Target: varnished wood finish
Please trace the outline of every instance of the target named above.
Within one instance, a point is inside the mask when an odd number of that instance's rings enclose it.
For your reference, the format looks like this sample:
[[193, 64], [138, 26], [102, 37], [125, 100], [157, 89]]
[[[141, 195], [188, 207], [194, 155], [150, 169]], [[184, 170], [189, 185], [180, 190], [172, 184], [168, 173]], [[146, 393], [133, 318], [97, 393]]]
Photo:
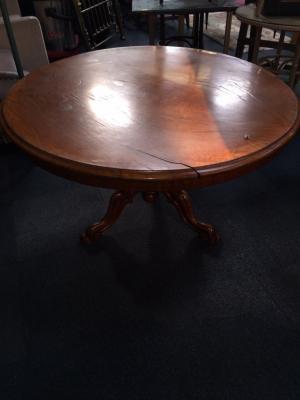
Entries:
[[169, 47], [165, 48], [147, 46], [104, 50], [81, 55], [58, 62], [42, 68], [17, 83], [3, 103], [2, 116], [4, 128], [11, 138], [45, 167], [58, 174], [85, 183], [117, 189], [133, 188], [144, 191], [169, 190], [203, 186], [220, 182], [252, 169], [274, 154], [293, 136], [298, 126], [298, 103], [296, 97], [286, 85], [261, 68], [241, 60], [219, 54], [190, 49]]
[[298, 102], [294, 94], [285, 84], [269, 73], [252, 64], [229, 56], [185, 48], [147, 46], [104, 50], [85, 54], [54, 63], [38, 70], [16, 84], [2, 104], [1, 113], [2, 124], [9, 137], [43, 167], [61, 176], [87, 184], [117, 189], [117, 193], [112, 197], [106, 216], [98, 223], [88, 229], [82, 239], [86, 242], [93, 241], [112, 225], [137, 191], [146, 192], [144, 199], [154, 202], [156, 191], [163, 191], [185, 220], [205, 239], [212, 243], [219, 238], [212, 226], [196, 220], [187, 194], [183, 189], [211, 185], [236, 177], [257, 167], [273, 156], [293, 137], [299, 125]]

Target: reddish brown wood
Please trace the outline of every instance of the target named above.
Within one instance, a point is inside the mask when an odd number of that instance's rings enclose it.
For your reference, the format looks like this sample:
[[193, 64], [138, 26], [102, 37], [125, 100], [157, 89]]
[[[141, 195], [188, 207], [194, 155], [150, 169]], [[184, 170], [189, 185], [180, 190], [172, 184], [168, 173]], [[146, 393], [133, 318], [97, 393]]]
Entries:
[[94, 224], [86, 230], [86, 231], [81, 237], [82, 242], [89, 244], [93, 242], [99, 238], [102, 234], [102, 233], [113, 225], [119, 217], [127, 204], [131, 203], [136, 192], [130, 191], [119, 191], [114, 193], [111, 197], [107, 212], [103, 218], [100, 222]]
[[146, 46], [103, 50], [84, 54], [57, 62], [33, 72], [13, 88], [2, 107], [2, 117], [6, 132], [12, 139], [45, 167], [60, 175], [85, 183], [117, 189], [133, 188], [143, 191], [169, 190], [205, 186], [233, 178], [256, 167], [276, 153], [294, 134], [298, 126], [298, 103], [295, 95], [283, 82], [255, 65], [224, 55], [183, 48]]
[[200, 236], [204, 240], [210, 243], [211, 245], [216, 243], [219, 239], [219, 236], [215, 229], [212, 225], [205, 223], [199, 221], [196, 217], [193, 211], [192, 204], [191, 200], [188, 194], [185, 190], [174, 192], [166, 192], [164, 193], [170, 203], [173, 204], [185, 222], [191, 226]]

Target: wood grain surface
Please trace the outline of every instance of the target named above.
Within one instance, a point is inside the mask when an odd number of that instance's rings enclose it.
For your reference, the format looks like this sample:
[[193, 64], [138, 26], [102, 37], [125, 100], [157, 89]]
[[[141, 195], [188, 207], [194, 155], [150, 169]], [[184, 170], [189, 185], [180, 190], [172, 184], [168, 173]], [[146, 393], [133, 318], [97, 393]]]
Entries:
[[288, 86], [269, 73], [253, 64], [229, 56], [187, 48], [145, 46], [102, 50], [84, 54], [63, 60], [37, 70], [14, 86], [2, 106], [1, 119], [7, 134], [44, 167], [60, 175], [88, 184], [120, 189], [125, 188], [140, 190], [164, 190], [202, 186], [224, 181], [251, 170], [274, 155], [295, 133], [299, 125], [297, 98]]

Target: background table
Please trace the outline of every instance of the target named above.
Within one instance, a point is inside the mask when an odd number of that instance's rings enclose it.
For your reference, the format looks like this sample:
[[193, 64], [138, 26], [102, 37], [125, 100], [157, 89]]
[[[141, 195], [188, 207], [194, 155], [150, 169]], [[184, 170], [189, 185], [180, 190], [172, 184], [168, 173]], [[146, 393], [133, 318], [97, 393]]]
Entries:
[[147, 201], [154, 201], [158, 192], [162, 192], [175, 207], [183, 218], [205, 239], [213, 243], [219, 238], [213, 226], [196, 220], [186, 189], [211, 185], [231, 179], [254, 169], [273, 156], [293, 137], [298, 127], [298, 100], [290, 88], [271, 74], [256, 66], [245, 61], [220, 54], [185, 48], [145, 46], [141, 47], [119, 48], [88, 53], [51, 64], [35, 72], [16, 84], [2, 105], [1, 115], [2, 123], [8, 135], [43, 167], [61, 176], [86, 184], [116, 189], [104, 219], [87, 230], [83, 237], [84, 241], [93, 241], [115, 222], [125, 206], [140, 190]]
[[[226, 28], [224, 34], [224, 53], [228, 53], [229, 47], [232, 15], [236, 8], [241, 5], [241, 0], [179, 0], [164, 0], [163, 2], [159, 0], [132, 0], [132, 13], [148, 14], [149, 28], [149, 44], [155, 44], [155, 28], [157, 15], [163, 16], [167, 14], [181, 15], [194, 14], [194, 23], [196, 27], [193, 34], [194, 38], [194, 43], [193, 47], [203, 48], [202, 38], [203, 34], [203, 15], [207, 12], [227, 12]], [[165, 28], [161, 23], [161, 31]]]
[[[249, 44], [248, 60], [255, 63], [259, 62], [258, 57], [259, 47], [276, 48], [277, 50], [276, 55], [266, 58], [273, 60], [270, 62], [273, 72], [276, 73], [280, 72], [287, 63], [291, 63], [289, 83], [292, 88], [295, 85], [299, 67], [300, 55], [300, 36], [298, 35], [295, 43], [284, 43], [285, 32], [300, 33], [300, 16], [290, 17], [272, 17], [260, 15], [257, 15], [255, 4], [251, 4], [237, 9], [236, 16], [240, 21], [241, 25], [236, 52], [236, 56], [242, 58], [245, 44]], [[261, 40], [262, 28], [266, 28], [281, 32], [280, 38], [279, 42]], [[288, 50], [294, 53], [294, 56], [282, 56], [282, 50]], [[250, 38], [247, 40], [247, 33], [249, 25], [251, 28]], [[284, 63], [279, 62], [281, 58], [285, 58]]]

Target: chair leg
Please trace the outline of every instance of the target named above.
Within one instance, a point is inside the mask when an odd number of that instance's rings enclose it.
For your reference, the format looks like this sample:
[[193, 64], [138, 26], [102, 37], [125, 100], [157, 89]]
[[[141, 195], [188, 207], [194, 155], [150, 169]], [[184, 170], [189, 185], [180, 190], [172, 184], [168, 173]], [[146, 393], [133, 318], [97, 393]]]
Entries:
[[300, 35], [298, 38], [297, 46], [296, 44], [295, 56], [290, 75], [289, 84], [292, 88], [294, 87], [296, 83], [297, 73], [299, 68], [300, 60]]
[[148, 22], [149, 40], [149, 45], [153, 45], [155, 44], [156, 32], [156, 15], [152, 14], [149, 14], [148, 17]]
[[262, 27], [256, 27], [253, 34], [254, 35], [253, 42], [253, 49], [251, 46], [251, 52], [249, 48], [249, 54], [251, 53], [252, 60], [248, 60], [256, 64], [258, 63], [258, 55], [260, 44], [261, 39]]
[[276, 51], [276, 55], [274, 63], [274, 71], [277, 72], [280, 64], [280, 60], [282, 51], [284, 44], [285, 35], [285, 31], [281, 31], [280, 34], [280, 38], [278, 44], [277, 50]]
[[165, 41], [166, 40], [165, 35], [165, 16], [164, 14], [160, 14], [160, 40], [159, 44], [163, 46], [166, 44]]
[[242, 23], [241, 23], [237, 44], [235, 55], [238, 58], [243, 58], [243, 54], [248, 30], [248, 24]]
[[113, 6], [116, 19], [116, 21], [119, 31], [121, 40], [125, 40], [124, 26], [122, 14], [120, 5], [119, 0], [113, 0]]
[[[184, 36], [184, 27], [185, 17], [184, 15], [180, 15], [178, 18], [178, 36]], [[178, 41], [177, 44], [177, 46], [184, 46], [184, 42], [180, 41]]]
[[256, 28], [253, 26], [251, 26], [250, 29], [250, 38], [248, 56], [248, 61], [250, 62], [252, 61], [253, 51], [254, 40], [255, 38]]
[[208, 28], [208, 24], [209, 12], [205, 12], [205, 21], [206, 31]]
[[189, 14], [187, 14], [185, 18], [186, 25], [187, 29], [190, 29], [190, 23]]
[[199, 39], [198, 40], [198, 46], [201, 50], [202, 49], [204, 48], [203, 39], [204, 23], [204, 14], [202, 11], [200, 14], [200, 19], [198, 35]]
[[230, 53], [229, 52], [230, 40], [231, 31], [232, 21], [233, 12], [227, 12], [226, 19], [226, 24], [224, 42], [223, 53], [226, 54]]
[[193, 14], [193, 34], [192, 32], [193, 40], [193, 46], [194, 48], [198, 48], [198, 40], [199, 22], [199, 14], [197, 13], [195, 14]]

